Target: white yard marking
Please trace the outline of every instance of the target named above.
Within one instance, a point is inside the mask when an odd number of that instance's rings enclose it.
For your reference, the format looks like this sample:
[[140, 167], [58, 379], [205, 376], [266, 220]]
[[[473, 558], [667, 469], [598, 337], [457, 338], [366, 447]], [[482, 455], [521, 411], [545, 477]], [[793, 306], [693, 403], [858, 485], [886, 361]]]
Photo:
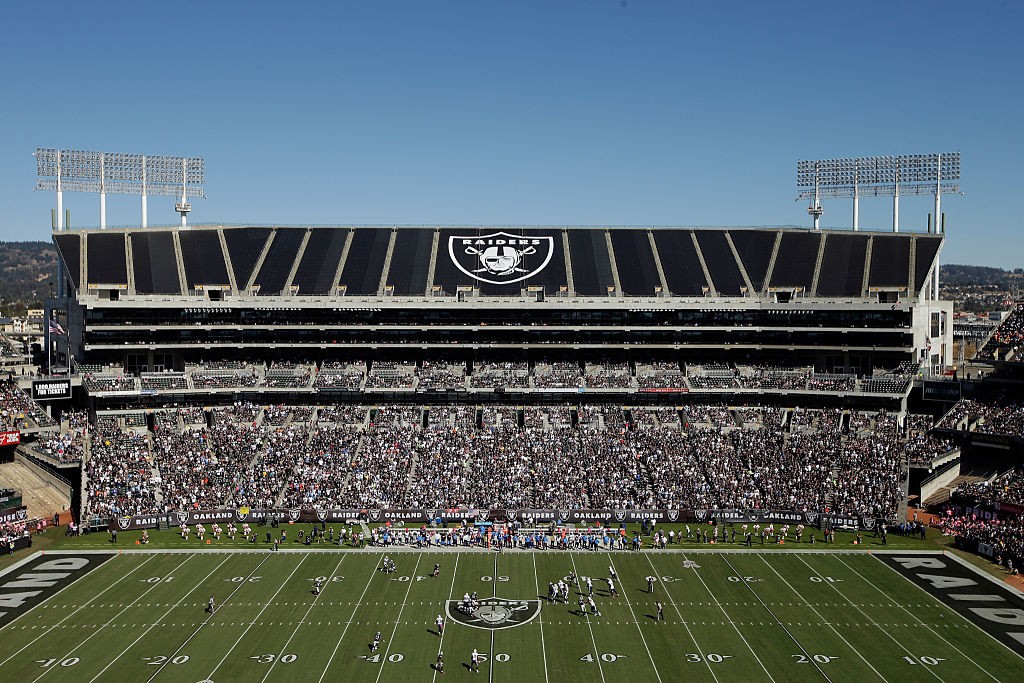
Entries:
[[[601, 662], [600, 653], [596, 644], [596, 640], [590, 620], [590, 616], [584, 613], [583, 618], [587, 624], [594, 650], [593, 650], [599, 670], [602, 682], [606, 681], [603, 671], [603, 666]], [[573, 572], [578, 577], [580, 576], [577, 570], [573, 557], [573, 552], [568, 553], [573, 566]], [[537, 590], [540, 592], [542, 587], [538, 584]]]
[[100, 676], [133, 647], [164, 619], [173, 609], [180, 606], [186, 598], [198, 589], [202, 583], [209, 579], [230, 557], [226, 557], [199, 582], [175, 604], [170, 605], [168, 609], [159, 617], [139, 636], [126, 648], [109, 662], [89, 683], [92, 683], [101, 677]]
[[[87, 637], [75, 644], [73, 648], [58, 660], [63, 660], [73, 655], [75, 651], [98, 634], [115, 619], [122, 614], [127, 611], [150, 592], [161, 585], [162, 581], [153, 584], [142, 594], [97, 628]], [[193, 557], [189, 555], [164, 577], [172, 575]], [[40, 680], [52, 669], [48, 668], [35, 679], [33, 683]]]
[[[547, 662], [546, 659], [546, 650], [544, 636], [542, 612], [544, 607], [541, 607], [541, 612], [538, 616], [539, 618], [540, 632], [542, 644], [542, 656], [544, 665], [545, 677], [545, 683], [549, 683]], [[537, 573], [536, 558], [536, 553], [532, 554], [535, 578], [535, 582], [539, 590], [539, 578]]]
[[[452, 573], [452, 581], [449, 594], [449, 600], [454, 599], [454, 585], [457, 572], [459, 555], [456, 554], [455, 566]], [[438, 653], [440, 655], [442, 651], [444, 633], [443, 629], [440, 634]], [[442, 616], [447, 615], [447, 603], [445, 603], [441, 612]], [[437, 670], [435, 667], [432, 680], [436, 682]]]
[[[837, 630], [835, 626], [819, 613], [817, 609], [805, 598], [766, 560], [764, 555], [759, 555], [759, 557], [765, 565], [781, 579], [793, 593], [799, 597], [814, 613], [822, 623], [826, 623], [828, 626], [842, 641], [851, 650], [883, 681], [887, 680], [857, 649], [853, 647], [845, 637]], [[798, 558], [807, 565], [802, 558]], [[819, 572], [815, 572], [816, 575], [820, 576]], [[817, 659], [812, 660], [817, 664]]]
[[[213, 676], [235, 648], [242, 640], [251, 628], [271, 603], [267, 602], [261, 609], [254, 619], [249, 623], [233, 645], [229, 649], [207, 677], [207, 679], [213, 679]], [[271, 601], [278, 595], [302, 564], [308, 555], [304, 555], [300, 561], [295, 566], [289, 575], [270, 598]]]
[[[493, 683], [493, 678], [494, 662], [493, 658], [495, 654], [494, 649], [494, 629], [491, 629], [490, 642], [490, 649], [488, 655], [488, 661], [489, 683]], [[494, 566], [492, 584], [492, 596], [496, 597], [497, 569], [497, 552], [494, 555]]]
[[[383, 673], [384, 665], [388, 659], [388, 655], [400, 622], [402, 613], [407, 602], [414, 581], [410, 580], [407, 588], [405, 597], [400, 607], [396, 622], [391, 637], [387, 643], [381, 666], [376, 679], [379, 682], [381, 674]], [[419, 553], [411, 576], [416, 576], [416, 571], [422, 558], [422, 553]]]
[[[179, 655], [190, 640], [198, 634], [207, 623], [213, 618], [214, 614], [211, 612], [191, 635], [189, 635], [168, 659], [162, 664], [157, 669], [146, 683], [151, 683], [177, 655]], [[269, 558], [269, 552], [250, 573], [246, 578], [252, 577]], [[239, 590], [242, 586], [247, 585], [248, 581], [242, 581], [230, 592], [224, 602], [228, 602], [233, 594]]]
[[[637, 619], [628, 596], [628, 590], [623, 587], [622, 594], [625, 599], [633, 620], [636, 625], [642, 641], [646, 650], [659, 683], [661, 683], [661, 678], [646, 640], [639, 622]], [[609, 555], [609, 561], [614, 571], [614, 563]], [[616, 575], [619, 573], [615, 570]]]
[[[948, 640], [940, 635], [937, 631], [920, 619], [912, 612], [902, 605], [898, 603], [883, 592], [873, 583], [869, 581], [838, 555], [836, 557], [855, 574], [867, 583], [895, 606], [896, 606], [908, 614], [919, 624], [927, 629], [948, 646], [974, 665], [980, 670], [993, 680], [998, 680], [980, 664], [970, 657]], [[894, 573], [903, 578], [913, 586], [912, 582], [887, 564], [883, 562], [882, 564], [891, 569]], [[957, 614], [953, 609], [948, 610], [954, 614]], [[919, 590], [923, 590], [916, 586], [915, 586]]]
[[[682, 614], [677, 605], [674, 601], [668, 600], [675, 610], [680, 620], [695, 646], [698, 652], [704, 652], [688, 625], [684, 619]], [[652, 576], [660, 576], [652, 561], [649, 554], [645, 553], [644, 555], [651, 567], [653, 572]], [[713, 669], [710, 662], [704, 657], [704, 661], [716, 683], [718, 678]], [[663, 592], [668, 596], [668, 589], [667, 584], [663, 584], [664, 586]]]
[[[273, 660], [269, 668], [262, 680], [264, 682], [269, 678], [275, 665], [284, 656], [289, 645], [292, 641], [303, 623], [305, 622], [320, 596], [318, 593], [313, 599], [302, 618], [296, 625], [292, 633], [281, 649], [277, 656]], [[339, 569], [347, 554], [343, 554], [321, 589], [321, 594], [328, 584], [332, 583], [332, 578], [337, 575]]]
[[[82, 604], [58, 622], [47, 629], [34, 639], [12, 654], [6, 659], [0, 662], [1, 667], [23, 651], [59, 627], [63, 628], [62, 624], [86, 607], [94, 600], [98, 599], [108, 591], [113, 589], [152, 559], [152, 557], [150, 557], [122, 576], [108, 586], [90, 600], [84, 600]], [[113, 562], [116, 560], [112, 559], [107, 562]], [[32, 611], [34, 610], [29, 610], [26, 614]]]
[[[690, 566], [695, 575], [707, 591], [710, 597], [714, 599], [714, 603], [708, 603], [717, 605], [734, 629], [750, 652], [754, 659], [773, 683], [775, 680], [751, 646], [736, 624], [720, 602], [715, 598], [715, 594], [709, 587], [697, 570], [700, 565], [690, 564]], [[688, 561], [684, 553], [684, 563]]]

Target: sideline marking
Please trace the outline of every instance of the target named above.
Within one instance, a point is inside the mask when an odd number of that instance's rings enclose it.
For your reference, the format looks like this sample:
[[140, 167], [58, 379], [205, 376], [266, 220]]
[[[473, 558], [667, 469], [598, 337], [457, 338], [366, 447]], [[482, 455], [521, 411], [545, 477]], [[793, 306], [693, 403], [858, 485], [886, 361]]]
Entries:
[[62, 624], [76, 614], [98, 599], [108, 591], [110, 591], [153, 558], [149, 557], [136, 567], [130, 570], [90, 599], [84, 601], [83, 604], [14, 653], [0, 663], [1, 667], [23, 651], [56, 629]]
[[[405, 597], [400, 607], [391, 637], [388, 641], [385, 651], [382, 658], [382, 663], [376, 679], [379, 682], [381, 676], [386, 662], [398, 628], [401, 623], [401, 616], [408, 601], [412, 585], [416, 582], [410, 578]], [[417, 576], [416, 572], [419, 564], [422, 558], [422, 551], [418, 556], [414, 569], [410, 576]]]
[[[607, 683], [603, 671], [603, 666], [601, 662], [600, 652], [596, 645], [596, 639], [594, 635], [593, 628], [590, 622], [590, 616], [584, 613], [583, 618], [587, 623], [594, 649], [595, 662], [597, 662], [602, 682]], [[580, 576], [577, 570], [572, 552], [569, 553], [570, 560], [573, 566], [573, 572], [578, 577]], [[538, 594], [542, 593], [541, 587], [538, 583], [537, 590]]]

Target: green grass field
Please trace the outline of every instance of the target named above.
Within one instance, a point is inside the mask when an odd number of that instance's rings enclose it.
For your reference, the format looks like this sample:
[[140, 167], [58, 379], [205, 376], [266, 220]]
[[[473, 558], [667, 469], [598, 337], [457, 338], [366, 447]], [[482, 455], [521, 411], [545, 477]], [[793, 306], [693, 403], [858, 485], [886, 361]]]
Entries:
[[[871, 554], [856, 552], [687, 551], [591, 552], [395, 551], [396, 574], [379, 572], [380, 551], [149, 551], [120, 553], [0, 628], [0, 670], [5, 681], [262, 681], [415, 681], [463, 678], [497, 681], [713, 681], [868, 680], [1021, 681], [1024, 659]], [[547, 597], [547, 584], [571, 573], [593, 577], [600, 617], [579, 614], [575, 586], [568, 604], [543, 602], [538, 616], [518, 626], [494, 629], [471, 627], [448, 619], [442, 636], [436, 633], [435, 619], [449, 600], [470, 592], [514, 600], [536, 600]], [[618, 574], [620, 598], [610, 598], [605, 586], [610, 564]], [[467, 668], [474, 647], [483, 655], [479, 674]], [[46, 552], [46, 561], [89, 553], [67, 549], [68, 554]], [[439, 649], [445, 652], [445, 674], [433, 669]], [[0, 590], [18, 576], [17, 567], [0, 578]], [[219, 606], [212, 615], [203, 611], [211, 593]], [[656, 621], [654, 603], [663, 601], [665, 621]], [[383, 638], [376, 653], [368, 646], [378, 630]], [[319, 597], [312, 590], [316, 576], [325, 578]], [[647, 575], [658, 577], [653, 594], [647, 592]], [[429, 576], [436, 562], [442, 566], [438, 578]]]

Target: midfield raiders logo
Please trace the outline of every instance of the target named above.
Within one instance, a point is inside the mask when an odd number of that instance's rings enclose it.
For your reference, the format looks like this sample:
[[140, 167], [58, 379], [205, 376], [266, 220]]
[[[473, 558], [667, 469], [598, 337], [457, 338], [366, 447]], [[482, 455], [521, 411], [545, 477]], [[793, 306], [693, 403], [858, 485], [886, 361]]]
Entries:
[[466, 275], [483, 282], [500, 285], [519, 282], [539, 273], [546, 267], [552, 258], [554, 241], [552, 237], [535, 237], [499, 232], [482, 236], [449, 236], [448, 250], [453, 263]]
[[540, 599], [530, 600], [513, 600], [495, 597], [479, 600], [477, 608], [469, 612], [460, 609], [461, 600], [449, 600], [446, 604], [446, 611], [449, 618], [454, 621], [468, 627], [492, 630], [511, 628], [526, 624], [538, 616], [541, 610], [541, 603]]

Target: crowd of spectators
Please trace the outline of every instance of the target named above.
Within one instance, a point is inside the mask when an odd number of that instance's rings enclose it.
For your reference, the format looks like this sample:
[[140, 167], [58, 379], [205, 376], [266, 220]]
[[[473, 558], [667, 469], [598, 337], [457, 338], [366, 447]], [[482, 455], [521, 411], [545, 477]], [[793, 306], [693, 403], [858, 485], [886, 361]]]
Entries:
[[473, 388], [487, 389], [510, 388], [529, 388], [529, 365], [525, 362], [499, 362], [483, 363], [474, 363], [473, 373], [470, 378], [470, 383]]
[[365, 389], [413, 389], [416, 384], [416, 365], [411, 362], [374, 361], [366, 380]]
[[465, 389], [465, 363], [457, 364], [424, 360], [417, 370], [418, 380], [417, 387], [418, 391], [436, 390]]
[[940, 529], [944, 535], [956, 537], [957, 546], [974, 551], [978, 549], [978, 544], [987, 544], [990, 548], [985, 554], [1012, 573], [1018, 573], [1024, 561], [1024, 517], [1010, 517], [991, 519], [982, 519], [973, 514], [967, 515], [955, 515], [949, 510], [948, 514], [941, 518]]
[[42, 408], [38, 403], [31, 398], [12, 381], [2, 381], [0, 385], [0, 431], [20, 429], [27, 427], [47, 427], [55, 424], [53, 420]]
[[939, 421], [938, 427], [954, 430], [971, 430], [983, 433], [1017, 436], [1024, 436], [1024, 402], [1008, 396], [980, 399], [964, 398], [957, 402]]
[[672, 362], [655, 362], [637, 365], [637, 382], [640, 389], [663, 388], [687, 389], [686, 374], [680, 368], [678, 363]]
[[82, 376], [82, 383], [86, 390], [92, 393], [105, 392], [118, 392], [133, 391], [138, 388], [135, 377], [128, 375], [99, 375], [88, 373]]
[[603, 364], [588, 364], [585, 369], [584, 378], [585, 386], [589, 389], [625, 389], [634, 386], [633, 377], [628, 365], [624, 363], [605, 363]]
[[195, 370], [191, 373], [192, 386], [196, 389], [249, 388], [257, 386], [260, 382], [261, 377], [255, 368], [244, 370], [222, 369], [207, 367]]
[[[781, 409], [752, 407], [733, 411], [721, 406], [686, 406], [684, 423], [675, 408], [623, 408], [616, 406], [485, 407], [480, 410], [465, 406], [381, 406], [263, 407], [243, 402], [214, 409], [211, 427], [188, 427], [180, 409], [157, 412], [151, 456], [146, 435], [108, 427], [93, 433], [87, 468], [88, 512], [98, 515], [233, 506], [392, 508], [779, 508], [894, 517], [905, 494], [906, 457], [921, 450], [921, 432], [901, 430], [895, 415], [804, 409], [791, 411], [788, 421]], [[914, 417], [904, 425], [925, 425]], [[150, 483], [155, 464], [159, 478]]]
[[313, 388], [330, 388], [351, 391], [357, 391], [362, 387], [366, 372], [365, 365], [336, 361], [323, 362], [313, 381]]
[[534, 368], [534, 386], [539, 389], [560, 388], [578, 388], [583, 386], [584, 378], [578, 363], [572, 362], [554, 362], [552, 363], [537, 363]]
[[142, 514], [156, 509], [156, 487], [150, 482], [153, 476], [149, 443], [146, 435], [131, 431], [98, 427], [90, 442], [89, 456], [84, 468], [86, 498], [87, 502], [86, 513], [89, 517], [96, 515], [103, 517]]
[[1020, 361], [1019, 355], [1024, 344], [1024, 306], [1018, 303], [1000, 323], [986, 342], [978, 351], [977, 358], [990, 360], [994, 359]]

